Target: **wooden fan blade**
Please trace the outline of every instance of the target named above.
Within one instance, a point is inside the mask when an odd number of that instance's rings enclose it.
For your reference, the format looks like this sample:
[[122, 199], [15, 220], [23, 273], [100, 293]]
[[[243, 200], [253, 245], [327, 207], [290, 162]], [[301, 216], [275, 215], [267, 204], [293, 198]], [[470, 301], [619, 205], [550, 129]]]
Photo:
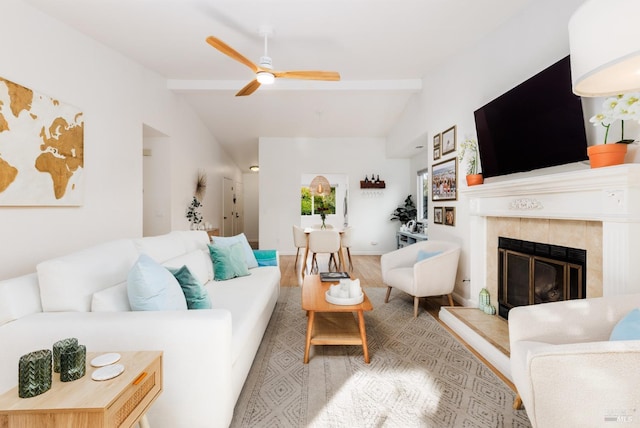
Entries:
[[251, 94], [257, 90], [261, 85], [257, 80], [253, 80], [240, 90], [236, 95], [237, 96], [246, 96]]
[[341, 80], [340, 79], [340, 75], [338, 72], [328, 71], [273, 71], [274, 76], [278, 78], [300, 79], [307, 80], [337, 81]]
[[251, 61], [225, 43], [221, 40], [215, 37], [209, 36], [206, 40], [209, 44], [224, 54], [235, 60], [240, 62], [248, 67], [255, 73], [259, 71], [259, 67]]

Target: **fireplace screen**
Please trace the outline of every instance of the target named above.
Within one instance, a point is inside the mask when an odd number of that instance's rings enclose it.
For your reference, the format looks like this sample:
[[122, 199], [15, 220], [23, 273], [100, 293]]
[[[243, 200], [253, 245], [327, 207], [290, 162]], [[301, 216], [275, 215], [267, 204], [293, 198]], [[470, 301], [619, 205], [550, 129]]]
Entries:
[[503, 318], [508, 318], [508, 312], [512, 307], [526, 305], [544, 303], [572, 299], [584, 298], [586, 289], [586, 251], [578, 249], [531, 242], [500, 237], [499, 242], [499, 285], [498, 289], [499, 313]]

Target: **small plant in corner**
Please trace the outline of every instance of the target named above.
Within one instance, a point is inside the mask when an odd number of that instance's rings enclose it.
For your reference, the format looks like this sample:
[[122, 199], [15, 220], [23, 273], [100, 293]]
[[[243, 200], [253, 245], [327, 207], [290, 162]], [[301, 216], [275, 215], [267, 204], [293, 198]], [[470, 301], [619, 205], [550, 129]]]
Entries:
[[391, 216], [390, 220], [399, 220], [403, 225], [411, 220], [415, 220], [417, 215], [417, 208], [412, 200], [412, 196], [410, 193], [404, 201], [404, 206], [400, 206], [395, 209]]
[[202, 214], [198, 210], [202, 205], [200, 201], [194, 196], [188, 208], [186, 213], [186, 217], [191, 224], [192, 229], [201, 223], [203, 218]]

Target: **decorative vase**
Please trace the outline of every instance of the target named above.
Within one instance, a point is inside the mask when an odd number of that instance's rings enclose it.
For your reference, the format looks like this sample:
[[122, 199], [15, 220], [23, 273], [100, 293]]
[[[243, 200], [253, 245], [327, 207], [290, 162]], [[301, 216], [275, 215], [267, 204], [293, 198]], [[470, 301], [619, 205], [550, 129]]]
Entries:
[[54, 372], [59, 373], [61, 368], [60, 363], [61, 354], [67, 350], [74, 349], [78, 347], [78, 342], [77, 338], [67, 338], [58, 341], [53, 344], [53, 368]]
[[323, 230], [326, 229], [325, 219], [322, 219], [321, 229]]
[[79, 379], [85, 375], [86, 371], [86, 349], [85, 345], [79, 345], [75, 347], [65, 349], [60, 356], [60, 380], [63, 382], [67, 382]]
[[468, 174], [470, 175], [466, 175], [467, 186], [471, 186], [478, 185], [483, 183], [483, 175], [481, 174]]
[[52, 384], [52, 352], [48, 349], [43, 349], [26, 354], [20, 357], [19, 362], [19, 371], [18, 394], [20, 398], [30, 398], [41, 394], [49, 390]]
[[624, 159], [627, 151], [627, 144], [621, 143], [615, 143], [613, 144], [607, 144], [591, 146], [587, 147], [587, 151], [590, 161], [591, 168], [596, 168], [615, 165], [619, 165], [624, 163]]

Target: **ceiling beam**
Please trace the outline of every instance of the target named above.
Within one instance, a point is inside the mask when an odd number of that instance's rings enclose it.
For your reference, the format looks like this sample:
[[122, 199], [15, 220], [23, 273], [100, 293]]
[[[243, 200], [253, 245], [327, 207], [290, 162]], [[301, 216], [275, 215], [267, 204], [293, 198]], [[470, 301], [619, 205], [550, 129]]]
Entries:
[[[325, 91], [329, 90], [336, 91], [399, 91], [418, 92], [422, 90], [422, 79], [386, 80], [320, 81], [283, 79], [277, 79], [273, 85], [262, 85], [260, 90], [320, 90]], [[245, 86], [249, 81], [231, 80], [191, 80], [167, 79], [167, 88], [176, 91], [236, 91]]]

